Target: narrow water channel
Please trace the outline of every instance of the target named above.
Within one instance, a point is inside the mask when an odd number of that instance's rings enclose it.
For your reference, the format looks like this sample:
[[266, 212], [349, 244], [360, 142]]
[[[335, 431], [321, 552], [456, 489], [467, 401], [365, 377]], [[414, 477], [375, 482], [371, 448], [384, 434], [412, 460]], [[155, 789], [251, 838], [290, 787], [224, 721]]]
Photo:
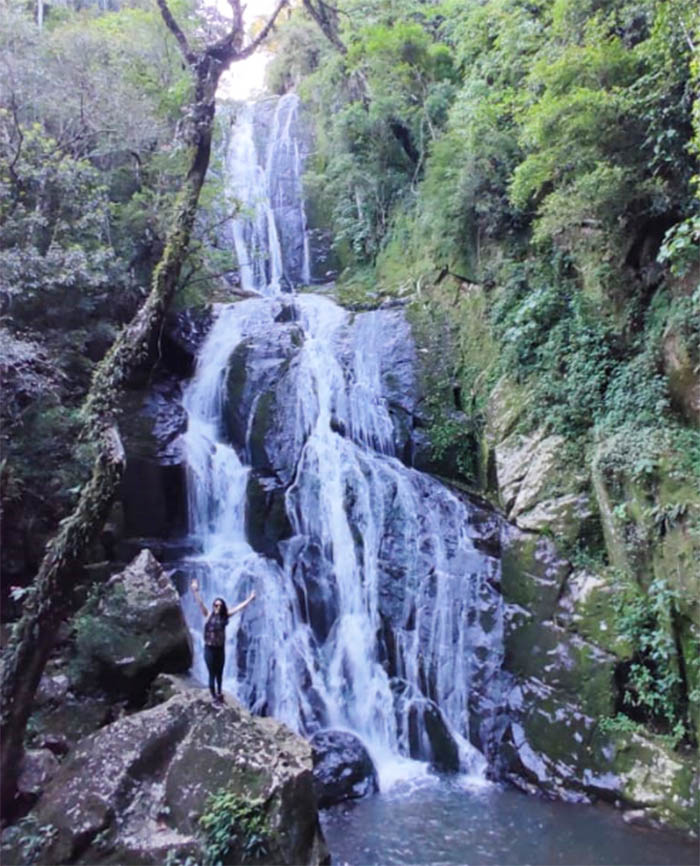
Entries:
[[527, 796], [514, 789], [492, 784], [475, 785], [436, 776], [394, 785], [389, 791], [363, 800], [338, 805], [324, 812], [322, 822], [334, 866], [404, 866], [438, 864], [445, 866], [570, 866], [683, 866], [698, 863], [698, 844], [673, 834], [624, 824], [620, 813], [608, 806], [585, 806]]

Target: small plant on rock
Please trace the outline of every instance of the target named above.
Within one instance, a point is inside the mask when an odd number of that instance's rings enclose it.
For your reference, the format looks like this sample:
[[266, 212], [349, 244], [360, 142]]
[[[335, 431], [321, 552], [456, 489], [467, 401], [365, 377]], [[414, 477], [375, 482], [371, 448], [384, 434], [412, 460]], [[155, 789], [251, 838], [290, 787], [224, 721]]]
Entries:
[[677, 599], [674, 591], [664, 579], [654, 579], [646, 592], [630, 579], [622, 580], [616, 600], [617, 622], [621, 634], [633, 647], [633, 658], [621, 666], [622, 712], [636, 721], [649, 726], [658, 733], [670, 734], [676, 743], [692, 734], [687, 714], [689, 697], [682, 672], [683, 661], [679, 655], [673, 627], [674, 618], [677, 614]]
[[209, 797], [199, 823], [205, 836], [204, 857], [204, 866], [217, 866], [225, 861], [228, 855], [235, 851], [240, 852], [243, 860], [254, 860], [262, 858], [268, 853], [270, 836], [267, 825], [264, 803], [259, 800], [250, 800], [230, 790], [222, 789]]
[[43, 854], [58, 832], [52, 824], [40, 824], [34, 816], [30, 815], [23, 818], [3, 834], [2, 858], [3, 862], [17, 862], [30, 866], [44, 861]]

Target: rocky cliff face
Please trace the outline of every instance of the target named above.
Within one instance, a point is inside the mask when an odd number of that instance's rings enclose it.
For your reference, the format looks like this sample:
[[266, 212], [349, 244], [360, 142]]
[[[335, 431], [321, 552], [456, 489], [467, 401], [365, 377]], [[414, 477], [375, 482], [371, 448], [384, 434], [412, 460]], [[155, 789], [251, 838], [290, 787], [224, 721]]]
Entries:
[[[505, 773], [518, 785], [568, 799], [600, 798], [624, 804], [633, 820], [664, 823], [691, 831], [696, 830], [698, 802], [697, 751], [687, 744], [673, 745], [672, 740], [641, 724], [644, 714], [639, 710], [638, 723], [620, 711], [635, 712], [626, 696], [626, 674], [639, 657], [623, 612], [619, 573], [623, 570], [636, 574], [642, 588], [659, 578], [669, 588], [677, 614], [657, 624], [658, 639], [684, 671], [686, 689], [692, 695], [698, 678], [693, 660], [698, 634], [698, 544], [682, 521], [655, 538], [644, 525], [643, 491], [628, 478], [594, 468], [592, 483], [582, 465], [578, 471], [566, 462], [563, 439], [536, 431], [524, 437], [515, 428], [528, 396], [519, 385], [502, 378], [492, 392], [488, 407], [483, 447], [496, 469], [492, 492], [510, 522], [504, 537], [502, 590], [507, 603], [505, 668], [514, 676], [507, 701], [510, 722], [502, 750]], [[571, 552], [594, 535], [603, 533], [611, 567], [581, 566]], [[613, 507], [612, 486], [624, 487], [627, 514], [622, 522]], [[678, 500], [678, 481], [669, 478], [658, 494], [662, 504]], [[599, 456], [607, 450], [604, 442], [599, 445]]]
[[[503, 725], [498, 684], [500, 665], [499, 518], [493, 511], [457, 491], [447, 491], [431, 477], [405, 469], [430, 465], [416, 371], [415, 349], [402, 307], [349, 316], [322, 298], [311, 305], [284, 299], [266, 301], [257, 314], [262, 319], [256, 332], [242, 336], [222, 369], [221, 436], [248, 466], [244, 507], [246, 540], [258, 556], [287, 573], [291, 589], [290, 609], [299, 610], [299, 630], [308, 630], [313, 654], [334, 644], [343, 615], [332, 545], [323, 538], [325, 520], [313, 489], [316, 470], [302, 455], [315, 422], [317, 396], [304, 352], [310, 309], [333, 310], [333, 353], [327, 362], [335, 371], [332, 389], [337, 403], [319, 436], [331, 435], [335, 454], [346, 454], [339, 504], [348, 516], [351, 556], [375, 587], [370, 593], [377, 620], [368, 637], [368, 664], [376, 666], [386, 694], [384, 711], [396, 717], [395, 737], [405, 755], [428, 761], [443, 770], [457, 770], [461, 754], [454, 731], [492, 758]], [[156, 398], [148, 397], [129, 425], [135, 436], [126, 445], [150, 463], [138, 470], [152, 481], [151, 499], [164, 505], [188, 501], [182, 462], [169, 440], [170, 432], [178, 427], [176, 410], [151, 410]], [[114, 543], [118, 555], [144, 544], [173, 569], [177, 585], [192, 564], [178, 557], [198, 540], [179, 535], [176, 521], [163, 537], [157, 528], [165, 509], [154, 506], [143, 516], [134, 474], [125, 483], [123, 503], [127, 536]], [[257, 647], [266, 622], [255, 609], [248, 619], [239, 652], [250, 653], [250, 670], [267, 671], [267, 654]], [[323, 700], [311, 691], [311, 706], [300, 725], [310, 733], [327, 723]], [[379, 344], [376, 394], [366, 384], [362, 359]], [[263, 676], [242, 686], [259, 704], [270, 681]], [[300, 477], [307, 489], [295, 509], [290, 505], [299, 499]], [[168, 487], [179, 464], [179, 487]], [[237, 663], [244, 677], [247, 663], [241, 654]], [[459, 658], [459, 671], [451, 669], [451, 657]]]

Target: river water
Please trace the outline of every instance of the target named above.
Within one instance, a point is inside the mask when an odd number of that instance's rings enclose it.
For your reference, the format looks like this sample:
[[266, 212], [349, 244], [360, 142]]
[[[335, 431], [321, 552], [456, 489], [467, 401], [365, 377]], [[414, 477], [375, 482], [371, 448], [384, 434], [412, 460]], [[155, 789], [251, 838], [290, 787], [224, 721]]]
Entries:
[[545, 800], [494, 784], [476, 785], [436, 776], [393, 786], [390, 790], [368, 799], [333, 807], [323, 812], [322, 825], [335, 864], [351, 866], [408, 866], [412, 864], [437, 864], [444, 866], [613, 866], [681, 866], [698, 863], [698, 845], [675, 835], [624, 824], [619, 813], [609, 806], [596, 807]]

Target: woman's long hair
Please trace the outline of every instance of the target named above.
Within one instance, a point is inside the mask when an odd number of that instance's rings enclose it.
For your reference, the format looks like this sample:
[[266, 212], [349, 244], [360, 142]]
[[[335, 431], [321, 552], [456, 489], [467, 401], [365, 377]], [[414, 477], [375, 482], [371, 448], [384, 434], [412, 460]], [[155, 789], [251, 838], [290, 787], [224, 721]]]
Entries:
[[212, 610], [212, 614], [217, 615], [214, 607], [218, 601], [221, 603], [221, 607], [220, 611], [218, 615], [222, 617], [225, 623], [228, 624], [229, 618], [228, 608], [224, 599], [220, 597], [214, 599]]

